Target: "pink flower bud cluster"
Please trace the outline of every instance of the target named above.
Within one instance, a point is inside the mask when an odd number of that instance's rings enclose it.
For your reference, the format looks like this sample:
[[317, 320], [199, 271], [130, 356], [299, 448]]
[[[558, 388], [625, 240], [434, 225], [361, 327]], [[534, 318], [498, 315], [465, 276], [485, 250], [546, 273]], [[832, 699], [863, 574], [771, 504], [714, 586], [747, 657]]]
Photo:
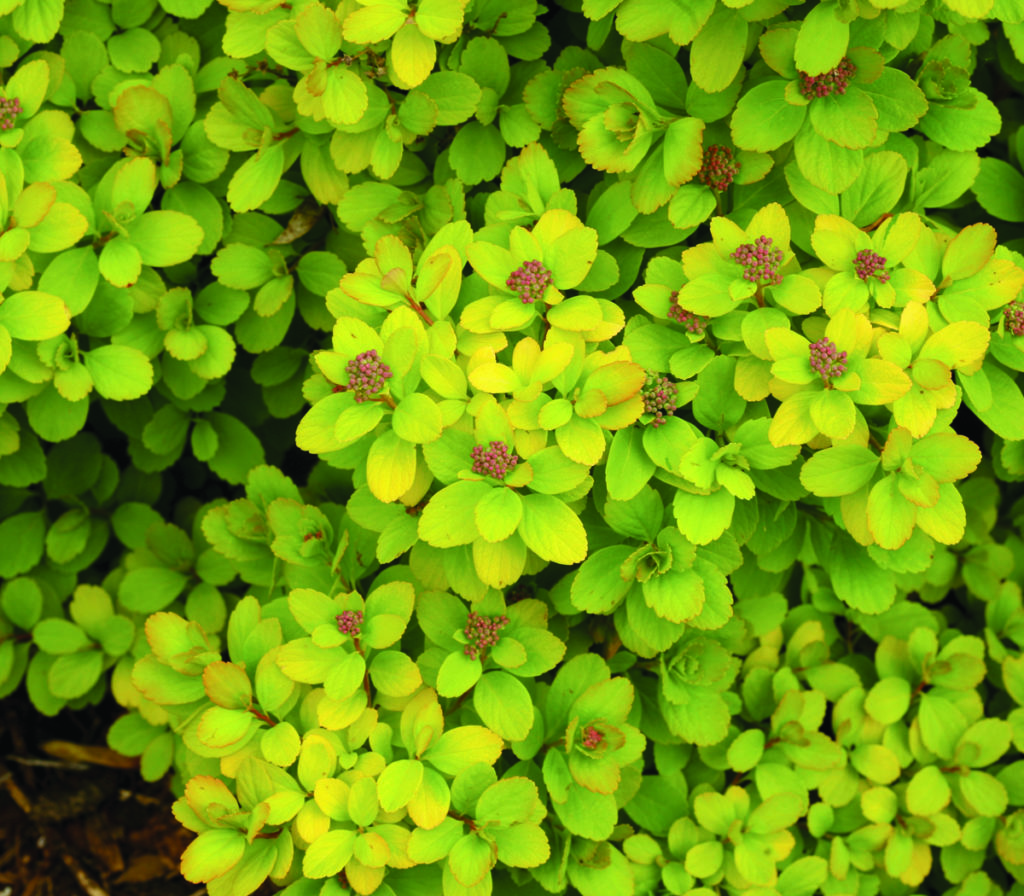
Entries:
[[668, 318], [684, 326], [688, 332], [703, 335], [711, 318], [698, 315], [681, 308], [678, 302], [678, 290], [673, 290], [670, 296], [670, 307], [668, 311]]
[[710, 146], [704, 150], [701, 169], [698, 171], [697, 178], [711, 189], [722, 193], [730, 186], [739, 170], [739, 163], [734, 160], [732, 149], [718, 144]]
[[523, 263], [520, 267], [513, 271], [506, 281], [506, 286], [518, 294], [523, 304], [531, 304], [541, 299], [546, 289], [552, 282], [552, 276], [549, 270], [538, 260], [531, 260]]
[[829, 96], [836, 93], [845, 94], [850, 81], [855, 76], [857, 69], [853, 62], [845, 56], [838, 66], [821, 75], [811, 76], [799, 71], [800, 79], [800, 91], [803, 96], [810, 99]]
[[474, 659], [487, 648], [496, 645], [499, 639], [499, 631], [510, 623], [507, 616], [493, 617], [486, 617], [470, 611], [464, 634], [470, 642], [464, 649], [464, 654]]
[[379, 358], [376, 351], [371, 349], [358, 355], [346, 365], [346, 371], [349, 375], [347, 388], [355, 393], [355, 401], [359, 403], [369, 400], [370, 396], [380, 391], [385, 386], [385, 380], [392, 377], [393, 373], [388, 365]]
[[510, 453], [508, 446], [504, 443], [499, 441], [491, 441], [489, 447], [482, 445], [477, 445], [472, 452], [473, 467], [472, 472], [490, 476], [500, 480], [504, 478], [508, 471], [515, 467], [519, 460], [518, 456]]
[[654, 429], [665, 423], [668, 416], [672, 415], [677, 408], [676, 399], [678, 395], [678, 387], [666, 377], [654, 372], [648, 371], [645, 384], [640, 393], [644, 406], [644, 413], [654, 414], [655, 418], [649, 423]]
[[762, 235], [757, 238], [754, 243], [742, 244], [731, 254], [732, 258], [744, 266], [743, 279], [753, 283], [778, 285], [783, 278], [779, 271], [784, 255], [781, 249], [772, 247], [773, 238]]
[[599, 746], [604, 740], [604, 735], [593, 726], [589, 725], [584, 730], [582, 740], [583, 746], [589, 749], [594, 749]]
[[869, 250], [862, 250], [854, 257], [854, 265], [855, 273], [862, 281], [866, 281], [869, 277], [874, 276], [883, 284], [890, 279], [890, 273], [885, 269], [886, 259]]
[[847, 351], [837, 351], [837, 347], [828, 337], [824, 337], [817, 342], [811, 344], [809, 348], [810, 356], [810, 365], [812, 369], [820, 374], [824, 383], [829, 386], [833, 379], [844, 374], [847, 367], [846, 363]]
[[1020, 336], [1024, 335], [1024, 304], [1014, 299], [1003, 311], [1004, 318], [1007, 329], [1015, 336]]
[[0, 130], [5, 130], [12, 129], [15, 125], [15, 120], [17, 116], [22, 110], [19, 98], [16, 97], [9, 99], [0, 98]]
[[362, 611], [345, 610], [340, 614], [335, 617], [340, 632], [354, 637], [358, 637], [360, 633], [360, 627], [363, 621], [364, 616]]

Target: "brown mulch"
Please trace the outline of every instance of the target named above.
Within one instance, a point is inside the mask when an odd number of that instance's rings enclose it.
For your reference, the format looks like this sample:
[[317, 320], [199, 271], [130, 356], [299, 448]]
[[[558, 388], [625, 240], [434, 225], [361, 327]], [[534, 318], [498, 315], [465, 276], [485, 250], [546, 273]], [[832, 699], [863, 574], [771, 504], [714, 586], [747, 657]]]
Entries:
[[170, 812], [174, 797], [166, 780], [152, 784], [142, 781], [137, 769], [137, 761], [120, 756], [105, 746], [106, 728], [124, 711], [109, 701], [77, 712], [64, 711], [52, 719], [39, 715], [21, 689], [0, 702], [0, 896], [204, 896], [206, 888], [183, 880], [178, 870], [181, 854], [195, 835], [181, 828]]

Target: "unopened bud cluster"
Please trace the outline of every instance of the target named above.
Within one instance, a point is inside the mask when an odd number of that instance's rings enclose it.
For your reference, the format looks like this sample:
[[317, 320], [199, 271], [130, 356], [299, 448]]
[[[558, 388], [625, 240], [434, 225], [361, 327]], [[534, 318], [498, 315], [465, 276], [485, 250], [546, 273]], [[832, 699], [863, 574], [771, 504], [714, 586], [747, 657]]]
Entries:
[[518, 294], [523, 304], [531, 304], [541, 299], [546, 289], [552, 282], [552, 276], [549, 270], [538, 260], [531, 260], [525, 262], [518, 268], [513, 271], [506, 281], [506, 286]]
[[704, 333], [710, 321], [709, 317], [701, 316], [683, 309], [678, 302], [679, 290], [673, 290], [670, 296], [670, 306], [668, 310], [668, 318], [684, 326], [688, 332], [700, 335]]
[[810, 99], [824, 97], [834, 94], [845, 94], [849, 83], [856, 73], [856, 66], [849, 58], [844, 57], [838, 66], [823, 74], [814, 76], [800, 72], [800, 91], [803, 96]]
[[668, 416], [672, 415], [677, 408], [676, 399], [678, 395], [678, 387], [666, 377], [654, 372], [648, 371], [645, 383], [640, 393], [644, 407], [644, 413], [654, 414], [655, 418], [649, 423], [654, 429], [665, 423]]
[[604, 735], [593, 726], [589, 725], [584, 730], [582, 740], [583, 746], [589, 749], [594, 749], [602, 743], [604, 739]]
[[699, 180], [713, 190], [723, 192], [731, 185], [740, 168], [739, 163], [735, 160], [731, 149], [725, 146], [714, 144], [704, 150], [702, 164], [697, 176]]
[[741, 244], [730, 256], [744, 267], [743, 279], [751, 282], [768, 285], [776, 285], [782, 282], [782, 276], [779, 270], [784, 257], [782, 250], [772, 246], [773, 238], [763, 235], [756, 238], [754, 243]]
[[386, 379], [390, 378], [394, 375], [389, 366], [380, 359], [376, 351], [371, 349], [356, 356], [346, 367], [346, 371], [349, 375], [347, 388], [354, 392], [356, 403], [362, 403], [378, 392], [384, 387]]
[[500, 630], [509, 624], [508, 616], [492, 617], [486, 617], [470, 611], [467, 623], [464, 629], [464, 634], [470, 643], [465, 646], [464, 654], [475, 660], [479, 653], [497, 644]]
[[16, 97], [9, 99], [0, 98], [0, 130], [5, 130], [12, 129], [15, 125], [15, 120], [17, 116], [22, 110], [19, 98]]
[[1024, 335], [1024, 304], [1019, 301], [1015, 300], [1003, 310], [1004, 319], [1007, 329], [1015, 336], [1020, 336]]
[[845, 362], [847, 355], [847, 351], [838, 351], [837, 346], [826, 336], [809, 346], [811, 368], [820, 374], [824, 383], [829, 387], [833, 379], [844, 374], [847, 366]]
[[360, 633], [360, 627], [363, 621], [363, 611], [358, 611], [346, 610], [335, 617], [337, 623], [338, 629], [341, 633], [350, 635], [354, 637], [358, 637]]
[[482, 445], [477, 445], [472, 452], [473, 467], [472, 472], [484, 475], [488, 475], [500, 480], [504, 478], [508, 471], [515, 467], [519, 460], [518, 456], [510, 453], [508, 446], [504, 443], [499, 441], [491, 441], [489, 447]]
[[862, 281], [866, 281], [869, 277], [874, 276], [882, 283], [887, 282], [891, 276], [885, 268], [886, 259], [869, 250], [862, 250], [854, 257], [854, 269], [856, 274]]

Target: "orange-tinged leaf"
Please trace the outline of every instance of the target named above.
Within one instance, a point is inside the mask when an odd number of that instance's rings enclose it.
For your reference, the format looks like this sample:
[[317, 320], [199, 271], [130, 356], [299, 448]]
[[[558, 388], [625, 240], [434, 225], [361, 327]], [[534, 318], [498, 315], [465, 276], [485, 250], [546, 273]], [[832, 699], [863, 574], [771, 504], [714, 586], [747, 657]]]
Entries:
[[969, 365], [984, 357], [990, 341], [990, 333], [987, 328], [974, 321], [958, 321], [944, 327], [926, 340], [919, 353], [919, 359], [934, 359], [940, 361], [948, 367], [957, 368]]
[[413, 23], [405, 23], [392, 38], [392, 46], [387, 58], [388, 67], [392, 69], [402, 83], [403, 89], [411, 89], [423, 83], [433, 70], [436, 59], [436, 46], [433, 40], [425, 36], [421, 30]]
[[597, 389], [604, 393], [610, 406], [626, 400], [639, 393], [646, 380], [646, 373], [640, 365], [630, 361], [617, 361], [599, 368], [588, 376], [585, 383], [585, 390]]
[[953, 545], [960, 541], [964, 534], [966, 526], [966, 515], [961, 495], [951, 483], [942, 483], [940, 487], [940, 499], [934, 507], [917, 509], [917, 527], [942, 544]]
[[372, 44], [389, 38], [402, 27], [408, 15], [407, 11], [396, 6], [382, 4], [363, 7], [352, 12], [347, 16], [343, 24], [343, 33], [345, 40], [360, 44]]
[[948, 245], [944, 254], [942, 264], [943, 275], [954, 280], [964, 279], [979, 272], [989, 260], [995, 251], [997, 236], [995, 229], [988, 223], [977, 223], [964, 228]]
[[242, 832], [231, 829], [214, 829], [200, 834], [186, 849], [182, 856], [181, 871], [183, 877], [193, 883], [206, 883], [229, 872], [241, 859], [245, 851], [246, 840]]
[[913, 531], [917, 510], [899, 491], [896, 475], [888, 475], [872, 487], [869, 495], [867, 509], [868, 526], [878, 545], [886, 550], [895, 550], [904, 544], [910, 537]]

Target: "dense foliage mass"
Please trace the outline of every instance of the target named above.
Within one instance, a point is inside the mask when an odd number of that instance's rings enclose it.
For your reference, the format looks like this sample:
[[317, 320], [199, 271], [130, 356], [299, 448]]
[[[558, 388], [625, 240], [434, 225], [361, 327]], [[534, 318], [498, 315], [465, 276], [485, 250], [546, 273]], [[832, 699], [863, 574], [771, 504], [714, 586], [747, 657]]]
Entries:
[[177, 820], [197, 835], [182, 857], [182, 875], [217, 896], [248, 896], [269, 879], [289, 896], [544, 896], [1024, 894], [1024, 502], [1024, 174], [1024, 0], [555, 0], [0, 0], [0, 697], [22, 686], [42, 714], [97, 705], [109, 692], [124, 709], [108, 739], [153, 781], [171, 772]]

